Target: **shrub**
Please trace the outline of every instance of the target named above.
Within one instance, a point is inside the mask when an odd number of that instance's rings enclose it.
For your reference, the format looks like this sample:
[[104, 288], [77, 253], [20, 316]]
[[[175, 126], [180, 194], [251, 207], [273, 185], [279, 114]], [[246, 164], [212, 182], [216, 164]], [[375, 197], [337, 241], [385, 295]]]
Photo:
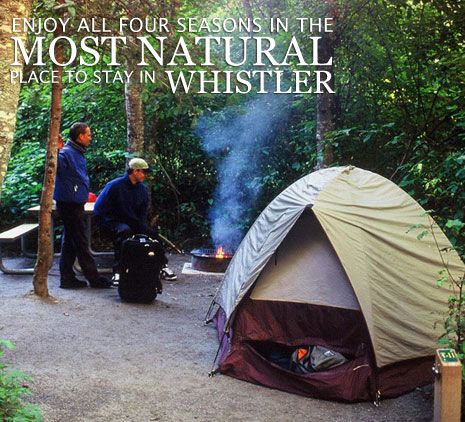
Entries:
[[0, 420], [8, 422], [31, 421], [42, 421], [40, 408], [36, 405], [29, 403], [25, 403], [22, 399], [23, 396], [32, 394], [29, 388], [25, 383], [30, 380], [30, 377], [20, 371], [12, 369], [7, 369], [7, 365], [2, 360], [4, 355], [5, 349], [11, 349], [16, 348], [14, 344], [8, 340], [0, 339]]
[[45, 155], [45, 148], [41, 146], [39, 142], [33, 141], [25, 142], [13, 151], [12, 158], [9, 164], [2, 193], [2, 199], [0, 207], [0, 216], [3, 222], [14, 222], [23, 218], [27, 215], [28, 208], [39, 203], [42, 185]]

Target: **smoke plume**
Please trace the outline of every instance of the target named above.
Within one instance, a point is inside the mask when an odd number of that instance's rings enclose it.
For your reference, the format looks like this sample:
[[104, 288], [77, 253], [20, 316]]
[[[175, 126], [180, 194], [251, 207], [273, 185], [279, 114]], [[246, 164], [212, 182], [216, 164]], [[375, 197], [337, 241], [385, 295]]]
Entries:
[[215, 159], [218, 173], [218, 184], [213, 196], [213, 204], [209, 213], [211, 224], [211, 236], [215, 247], [222, 246], [235, 251], [244, 236], [244, 223], [261, 189], [261, 166], [264, 155], [264, 150], [271, 146], [276, 137], [276, 127], [285, 124], [288, 114], [288, 96], [280, 95], [260, 95], [241, 107], [229, 107], [216, 114], [204, 115], [198, 122], [197, 133], [201, 138], [204, 151]]

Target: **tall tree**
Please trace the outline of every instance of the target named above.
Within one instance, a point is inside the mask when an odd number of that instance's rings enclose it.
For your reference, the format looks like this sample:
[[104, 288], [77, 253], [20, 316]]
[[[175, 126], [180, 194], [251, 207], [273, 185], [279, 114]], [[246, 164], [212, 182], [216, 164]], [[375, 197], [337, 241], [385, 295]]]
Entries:
[[[62, 95], [62, 79], [63, 67], [54, 63], [63, 63], [64, 53], [64, 45], [58, 41], [55, 45], [54, 53], [55, 57], [53, 68], [57, 76], [57, 82], [52, 84], [51, 104], [50, 113], [50, 123], [43, 186], [40, 204], [38, 248], [38, 254], [35, 266], [33, 279], [34, 293], [39, 296], [44, 298], [49, 297], [48, 284], [48, 273], [53, 261], [52, 215], [53, 195], [55, 184], [57, 165], [57, 147], [62, 111], [61, 101]], [[57, 38], [63, 35], [61, 28], [58, 25], [53, 37]], [[59, 3], [64, 4], [63, 0]]]
[[16, 125], [16, 113], [19, 97], [20, 83], [18, 79], [10, 80], [10, 70], [16, 70], [17, 71], [22, 70], [22, 65], [13, 67], [9, 65], [14, 62], [14, 44], [10, 37], [19, 35], [26, 39], [26, 32], [21, 32], [20, 34], [12, 32], [12, 18], [28, 18], [32, 5], [32, 0], [3, 0], [0, 5], [0, 14], [1, 18], [0, 33], [0, 92], [2, 100], [0, 103], [0, 195], [11, 152], [11, 147]]
[[[139, 33], [128, 33], [128, 47], [126, 50], [126, 65], [128, 73], [133, 72], [131, 77], [125, 84], [125, 104], [127, 123], [127, 150], [130, 155], [140, 156], [149, 151], [155, 149], [144, 144], [144, 108], [142, 96], [143, 89], [140, 77], [141, 75], [141, 68], [137, 64], [140, 60], [140, 46], [135, 37], [142, 35]], [[159, 4], [155, 2], [147, 2], [139, 0], [134, 2], [120, 5], [129, 18], [137, 17], [143, 19], [149, 16], [160, 18], [169, 18], [173, 23], [180, 7], [179, 1], [173, 0]], [[156, 140], [151, 137], [153, 144]], [[173, 34], [165, 34], [169, 37]]]
[[[323, 168], [329, 166], [333, 161], [333, 151], [331, 143], [328, 143], [327, 134], [335, 128], [334, 114], [335, 98], [333, 94], [324, 89], [324, 93], [317, 93], [316, 110], [317, 108], [316, 125], [317, 166], [317, 168]], [[336, 14], [336, 7], [333, 0], [326, 0], [326, 5], [325, 18], [333, 18], [333, 32], [328, 32], [324, 34], [319, 45], [318, 57], [320, 63], [326, 63], [334, 56], [336, 37], [334, 30]], [[321, 66], [319, 70], [325, 70], [330, 72], [333, 76], [329, 85], [334, 92], [334, 79], [333, 64], [329, 66]]]
[[132, 76], [125, 85], [125, 100], [127, 123], [127, 150], [129, 154], [139, 156], [143, 155], [144, 149], [144, 115], [142, 97], [142, 85], [140, 79], [141, 72], [140, 68], [137, 64], [139, 60], [139, 51], [138, 46], [134, 36], [128, 36], [129, 46], [127, 50], [127, 70]]

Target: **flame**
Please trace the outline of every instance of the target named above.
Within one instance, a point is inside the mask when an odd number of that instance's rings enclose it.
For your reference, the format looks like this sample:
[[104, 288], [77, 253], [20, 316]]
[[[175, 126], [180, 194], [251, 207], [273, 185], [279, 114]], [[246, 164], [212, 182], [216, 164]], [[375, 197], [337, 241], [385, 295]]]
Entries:
[[218, 247], [215, 254], [215, 258], [221, 259], [225, 258], [225, 252], [223, 247], [221, 246], [219, 247]]

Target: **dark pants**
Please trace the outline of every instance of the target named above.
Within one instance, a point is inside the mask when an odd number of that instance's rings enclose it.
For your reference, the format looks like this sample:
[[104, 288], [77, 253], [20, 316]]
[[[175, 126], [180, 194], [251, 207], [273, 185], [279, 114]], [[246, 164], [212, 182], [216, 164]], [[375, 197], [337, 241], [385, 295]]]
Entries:
[[61, 244], [60, 273], [62, 280], [71, 280], [75, 278], [73, 267], [76, 257], [78, 260], [79, 264], [86, 279], [91, 282], [98, 280], [99, 276], [94, 259], [90, 252], [88, 244], [88, 240], [86, 232], [86, 220], [84, 212], [84, 204], [57, 202], [57, 211], [63, 222], [64, 227]]
[[[121, 257], [121, 250], [123, 241], [136, 234], [142, 234], [160, 242], [160, 245], [162, 245], [161, 239], [160, 239], [156, 230], [148, 226], [142, 226], [134, 227], [127, 224], [113, 221], [101, 223], [103, 230], [109, 234], [113, 241], [114, 247], [114, 257], [115, 261], [114, 268], [114, 272], [120, 273], [119, 264]], [[168, 262], [165, 256], [165, 263]]]

